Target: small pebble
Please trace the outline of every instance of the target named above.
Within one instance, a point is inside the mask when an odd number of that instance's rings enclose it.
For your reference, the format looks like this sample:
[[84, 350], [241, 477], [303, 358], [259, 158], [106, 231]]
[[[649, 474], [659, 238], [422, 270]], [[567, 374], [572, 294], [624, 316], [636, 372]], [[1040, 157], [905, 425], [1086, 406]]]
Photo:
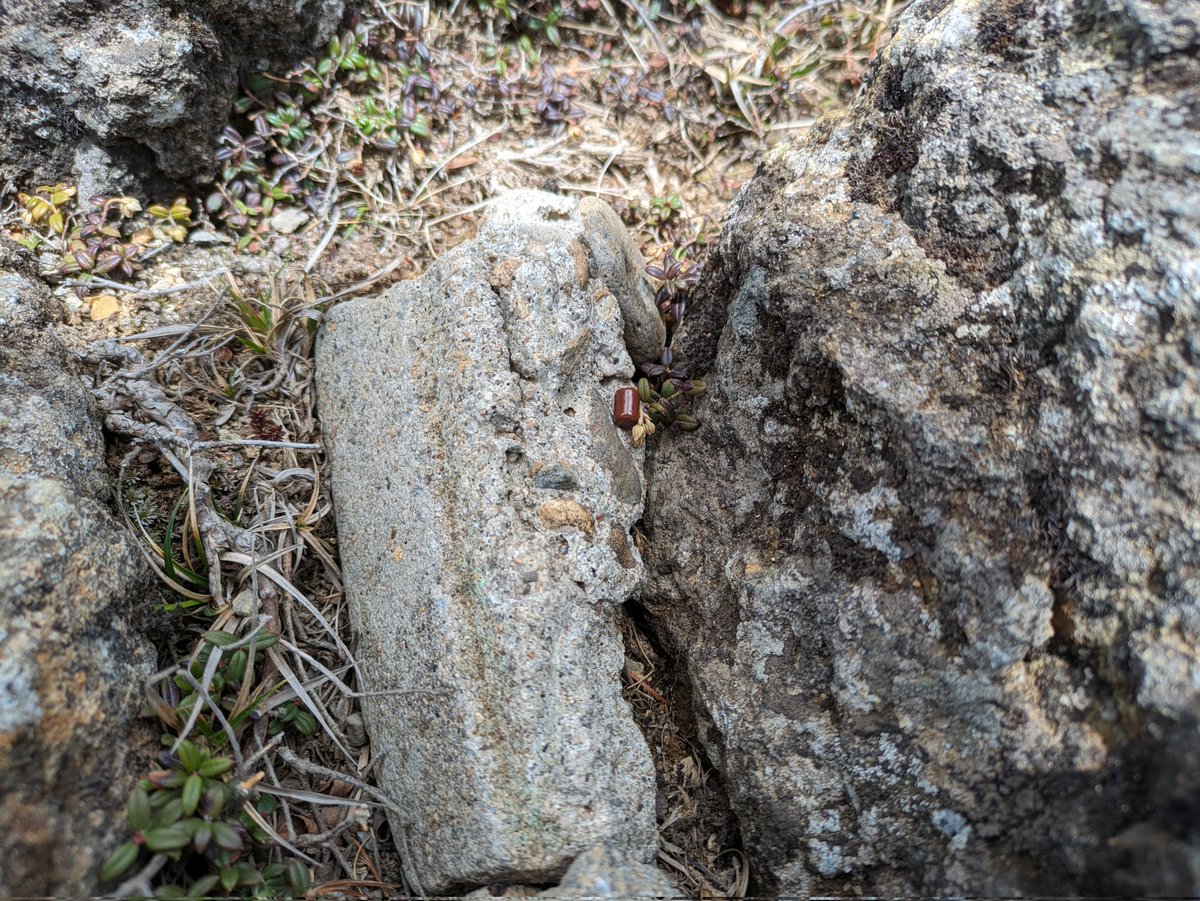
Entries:
[[341, 725], [347, 741], [352, 747], [361, 748], [367, 744], [367, 736], [364, 722], [360, 713], [349, 714]]

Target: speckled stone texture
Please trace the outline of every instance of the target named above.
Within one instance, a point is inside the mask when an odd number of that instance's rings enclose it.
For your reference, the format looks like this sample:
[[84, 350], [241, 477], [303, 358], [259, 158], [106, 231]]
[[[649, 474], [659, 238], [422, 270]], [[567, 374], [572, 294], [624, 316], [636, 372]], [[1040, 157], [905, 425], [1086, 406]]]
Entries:
[[236, 90], [239, 65], [294, 61], [330, 36], [343, 14], [343, 0], [208, 0], [202, 3], [180, 3], [167, 0], [128, 0], [116, 4], [91, 0], [5, 0], [0, 6], [0, 137], [0, 184], [9, 178], [48, 182], [63, 178], [79, 184], [84, 200], [93, 192], [164, 186], [187, 179], [213, 177], [216, 135], [227, 122]]
[[96, 893], [95, 873], [107, 853], [124, 837], [124, 806], [129, 790], [149, 761], [152, 737], [138, 726], [144, 680], [155, 664], [153, 652], [138, 635], [136, 607], [150, 602], [140, 593], [150, 585], [150, 573], [108, 506], [109, 486], [103, 463], [104, 444], [93, 403], [51, 331], [53, 303], [27, 253], [9, 241], [0, 241], [0, 896], [82, 897]]
[[1200, 117], [1200, 10], [1190, 1], [917, 0], [849, 113], [823, 119], [804, 140], [769, 154], [734, 208], [680, 340], [710, 384], [695, 434], [665, 435], [649, 466], [647, 611], [660, 634], [687, 663], [713, 758], [720, 764], [762, 890], [793, 894], [1200, 893], [1200, 580]]
[[661, 869], [654, 866], [638, 862], [627, 855], [600, 844], [582, 853], [570, 864], [559, 885], [540, 891], [533, 886], [500, 884], [478, 889], [463, 897], [463, 901], [491, 901], [495, 898], [598, 899], [616, 899], [620, 901], [633, 901], [639, 899], [667, 899], [684, 897]]
[[559, 885], [539, 893], [538, 897], [552, 899], [612, 899], [622, 901], [635, 899], [678, 898], [684, 897], [660, 869], [653, 866], [638, 863], [625, 855], [603, 846], [598, 846], [582, 854], [573, 861]]
[[[419, 280], [333, 309], [321, 334], [317, 360], [320, 412], [329, 446], [341, 552], [361, 668], [374, 694], [364, 707], [381, 787], [396, 799], [392, 829], [404, 834], [424, 889], [439, 892], [495, 882], [555, 882], [575, 856], [598, 842], [645, 860], [655, 851], [655, 779], [648, 750], [619, 691], [623, 651], [613, 614], [638, 583], [643, 567], [628, 532], [643, 510], [641, 454], [610, 421], [613, 391], [632, 375], [620, 306], [611, 288], [622, 275], [595, 267], [580, 212], [557, 197], [527, 194], [503, 200], [477, 239], [445, 255]], [[630, 240], [622, 231], [604, 240]]]

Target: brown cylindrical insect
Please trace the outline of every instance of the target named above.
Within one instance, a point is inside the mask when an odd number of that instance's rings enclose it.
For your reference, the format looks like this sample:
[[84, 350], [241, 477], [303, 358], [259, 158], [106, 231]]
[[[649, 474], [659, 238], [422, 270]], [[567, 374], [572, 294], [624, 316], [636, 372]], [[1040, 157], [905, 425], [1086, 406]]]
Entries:
[[614, 424], [621, 428], [630, 429], [640, 421], [641, 415], [641, 403], [637, 389], [633, 387], [623, 387], [617, 390], [614, 400], [613, 417]]

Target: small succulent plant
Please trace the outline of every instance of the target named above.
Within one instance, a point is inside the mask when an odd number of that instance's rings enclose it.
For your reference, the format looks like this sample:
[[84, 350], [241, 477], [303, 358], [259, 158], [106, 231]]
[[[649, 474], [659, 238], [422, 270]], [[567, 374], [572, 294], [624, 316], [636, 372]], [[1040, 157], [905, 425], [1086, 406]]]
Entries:
[[142, 267], [145, 256], [152, 250], [165, 244], [184, 241], [192, 224], [191, 209], [186, 198], [178, 196], [169, 206], [153, 205], [143, 213], [142, 203], [135, 197], [93, 195], [80, 205], [77, 187], [63, 183], [35, 187], [30, 193], [18, 193], [19, 225], [6, 231], [9, 236], [31, 250], [55, 252], [59, 258], [43, 275], [53, 280], [73, 278], [72, 290], [81, 298], [94, 301], [106, 295], [90, 294], [97, 279], [131, 281]]
[[662, 348], [657, 361], [640, 366], [642, 373], [634, 388], [624, 387], [619, 389], [614, 399], [613, 421], [620, 427], [630, 429], [633, 446], [639, 446], [659, 429], [673, 425], [685, 431], [694, 431], [701, 424], [683, 409], [688, 400], [702, 395], [706, 389], [705, 382], [690, 377], [687, 367], [670, 346], [670, 342], [686, 311], [687, 296], [699, 279], [699, 267], [685, 267], [681, 259], [682, 251], [667, 249], [660, 263], [647, 265], [645, 273], [659, 283], [656, 292], [656, 304], [667, 328], [668, 345]]
[[[654, 434], [655, 428], [674, 425], [685, 431], [692, 431], [699, 427], [699, 421], [682, 410], [687, 399], [698, 397], [706, 391], [706, 382], [689, 377], [686, 364], [678, 360], [670, 347], [664, 347], [660, 355], [659, 362], [641, 366], [645, 376], [638, 381], [637, 386], [639, 397], [642, 403], [642, 425], [646, 436]], [[633, 434], [635, 445], [639, 436], [636, 425]]]
[[664, 253], [660, 263], [652, 263], [646, 267], [646, 274], [659, 283], [655, 292], [655, 301], [660, 313], [670, 333], [682, 322], [686, 309], [688, 295], [699, 279], [700, 269], [696, 266], [685, 266], [681, 258], [681, 252], [668, 249]]
[[647, 217], [647, 224], [653, 228], [659, 228], [666, 225], [682, 211], [683, 207], [682, 200], [677, 192], [670, 192], [664, 195], [651, 197], [649, 203], [649, 209]]
[[573, 103], [576, 91], [577, 83], [575, 79], [565, 75], [560, 75], [548, 64], [543, 63], [542, 68], [540, 86], [540, 95], [535, 104], [535, 110], [545, 129], [554, 134], [559, 134], [569, 125], [581, 120], [585, 115]]
[[185, 197], [180, 196], [176, 198], [170, 206], [160, 205], [152, 205], [147, 210], [158, 228], [173, 241], [180, 244], [186, 239], [188, 227], [192, 225], [191, 217], [192, 213], [189, 203]]
[[66, 227], [66, 207], [77, 194], [77, 187], [62, 183], [51, 186], [38, 186], [32, 194], [18, 193], [18, 201], [22, 208], [22, 216], [29, 225], [46, 227], [55, 234], [62, 235]]
[[[160, 898], [220, 896], [292, 897], [306, 893], [311, 878], [307, 867], [298, 859], [258, 866], [250, 856], [254, 848], [266, 844], [267, 836], [242, 806], [250, 802], [248, 793], [232, 780], [233, 759], [213, 753], [204, 743], [185, 740], [176, 744], [166, 735], [163, 744], [175, 746], [158, 754], [160, 768], [152, 771], [131, 791], [126, 808], [127, 825], [133, 835], [105, 860], [99, 874], [101, 883], [112, 883], [127, 873], [146, 855], [160, 854], [175, 863], [170, 872], [175, 881], [159, 884], [154, 895]], [[260, 816], [273, 813], [277, 802], [265, 795], [253, 805]]]

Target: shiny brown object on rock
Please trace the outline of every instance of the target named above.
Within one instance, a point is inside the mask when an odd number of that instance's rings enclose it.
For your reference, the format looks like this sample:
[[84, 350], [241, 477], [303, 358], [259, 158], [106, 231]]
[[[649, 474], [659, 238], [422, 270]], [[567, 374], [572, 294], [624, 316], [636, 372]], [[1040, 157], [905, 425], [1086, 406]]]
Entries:
[[637, 389], [632, 387], [623, 387], [617, 390], [614, 399], [613, 418], [614, 424], [621, 428], [630, 429], [640, 421], [641, 415], [641, 404]]

